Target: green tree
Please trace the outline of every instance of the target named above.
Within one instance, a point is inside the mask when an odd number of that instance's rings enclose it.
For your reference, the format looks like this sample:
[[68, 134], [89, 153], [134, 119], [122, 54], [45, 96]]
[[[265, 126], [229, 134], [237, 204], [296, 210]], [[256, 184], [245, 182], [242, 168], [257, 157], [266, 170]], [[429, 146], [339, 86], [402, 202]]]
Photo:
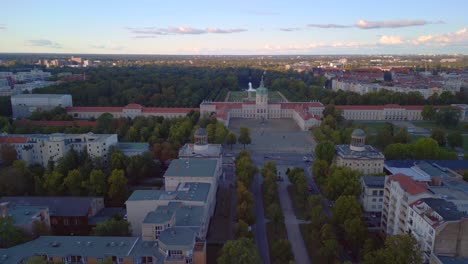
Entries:
[[223, 144], [226, 139], [226, 137], [228, 133], [228, 131], [223, 123], [219, 122], [217, 122], [216, 126], [216, 130], [214, 138], [214, 143], [219, 144]]
[[317, 183], [321, 186], [323, 186], [324, 185], [329, 174], [329, 166], [326, 160], [316, 160], [315, 161], [312, 168], [313, 176]]
[[376, 137], [376, 145], [382, 149], [385, 149], [388, 145], [392, 144], [393, 139], [392, 132], [387, 129], [380, 129], [377, 134]]
[[44, 176], [43, 188], [44, 188], [49, 195], [53, 195], [55, 196], [63, 194], [64, 188], [63, 182], [64, 180], [64, 175], [59, 172], [55, 170], [51, 172], [47, 172]]
[[425, 105], [422, 110], [421, 115], [423, 119], [424, 120], [431, 121], [435, 119], [436, 113], [436, 109], [431, 105]]
[[359, 195], [361, 189], [359, 179], [360, 172], [351, 169], [347, 167], [333, 167], [332, 171], [325, 184], [324, 189], [325, 196], [330, 200], [334, 200], [341, 196], [346, 195]]
[[337, 257], [339, 253], [339, 247], [338, 243], [336, 239], [332, 238], [333, 239], [328, 239], [324, 241], [323, 241], [322, 245], [318, 250], [318, 255], [324, 259], [325, 259], [325, 263], [335, 263]]
[[17, 153], [14, 147], [15, 146], [13, 146], [9, 144], [2, 144], [0, 147], [0, 160], [4, 162], [2, 163], [7, 166], [8, 166], [12, 165], [15, 160], [17, 160]]
[[332, 209], [332, 219], [334, 223], [344, 231], [344, 225], [347, 220], [358, 218], [361, 216], [361, 207], [355, 196], [347, 195], [343, 195], [338, 198], [335, 203]]
[[0, 218], [0, 248], [7, 248], [26, 242], [28, 239], [27, 235], [19, 228], [14, 225], [14, 220], [10, 217], [3, 217], [5, 218]]
[[104, 113], [97, 118], [96, 123], [95, 132], [98, 133], [109, 133], [113, 132], [112, 129], [113, 118], [112, 114], [108, 113]]
[[455, 127], [458, 125], [461, 113], [458, 109], [450, 107], [446, 107], [439, 110], [436, 114], [435, 118], [436, 124], [442, 127], [448, 128], [449, 127]]
[[454, 148], [458, 147], [462, 147], [463, 145], [463, 137], [460, 132], [456, 131], [453, 131], [447, 135], [447, 141], [450, 147]]
[[262, 262], [259, 255], [255, 243], [251, 239], [245, 238], [239, 238], [241, 239], [227, 241], [221, 250], [221, 254], [217, 260], [217, 263], [222, 264], [257, 264]]
[[46, 257], [42, 256], [33, 256], [35, 257], [31, 257], [27, 259], [26, 264], [48, 264], [51, 263], [47, 261]]
[[245, 127], [240, 127], [240, 134], [238, 139], [239, 143], [243, 144], [244, 149], [245, 149], [245, 145], [251, 144], [250, 132], [249, 128]]
[[94, 169], [96, 170], [92, 170], [90, 174], [89, 179], [90, 187], [89, 185], [90, 190], [90, 194], [93, 195], [101, 196], [105, 194], [107, 190], [107, 184], [106, 177], [102, 170], [100, 170]]
[[394, 136], [393, 141], [395, 143], [399, 143], [406, 144], [411, 142], [411, 139], [409, 135], [408, 130], [406, 127], [400, 127], [397, 132]]
[[331, 165], [334, 157], [335, 155], [335, 146], [332, 142], [328, 141], [324, 141], [316, 145], [315, 150], [315, 152], [317, 159], [328, 161], [326, 162], [330, 165]]
[[230, 145], [232, 151], [232, 146], [237, 143], [237, 138], [235, 134], [233, 132], [229, 132], [226, 139], [226, 143], [229, 145]]
[[131, 236], [131, 234], [130, 223], [122, 219], [116, 219], [112, 218], [112, 219], [102, 222], [98, 223], [95, 228], [94, 232], [96, 236]]
[[272, 241], [271, 248], [270, 250], [271, 254], [272, 263], [276, 263], [280, 264], [287, 263], [294, 260], [294, 257], [292, 251], [291, 245], [289, 241], [285, 239], [280, 239]]
[[238, 239], [243, 237], [247, 238], [251, 238], [251, 233], [249, 230], [249, 225], [241, 219], [235, 224], [235, 238]]
[[128, 161], [128, 158], [121, 152], [116, 149], [112, 149], [111, 152], [110, 157], [110, 161], [111, 169], [114, 170], [120, 170], [125, 169]]
[[67, 177], [64, 178], [64, 185], [68, 191], [72, 196], [80, 196], [81, 194], [82, 185], [83, 179], [79, 170], [76, 169], [74, 170], [69, 171]]
[[109, 178], [108, 179], [109, 188], [108, 193], [109, 198], [110, 198], [115, 202], [119, 204], [123, 203], [127, 197], [127, 183], [128, 181], [124, 174], [123, 170], [113, 170]]
[[416, 240], [411, 235], [405, 234], [400, 235], [388, 236], [385, 242], [384, 248], [373, 251], [365, 255], [363, 262], [365, 264], [372, 264], [376, 263], [387, 264], [399, 263], [406, 264], [419, 264], [423, 263], [422, 258], [422, 254], [419, 245]]
[[269, 219], [271, 220], [276, 230], [278, 230], [279, 227], [282, 222], [283, 222], [284, 218], [282, 210], [277, 202], [276, 202], [269, 205], [268, 206], [266, 210], [266, 214]]
[[439, 128], [434, 128], [431, 133], [431, 138], [437, 141], [438, 145], [441, 146], [445, 146], [446, 144], [446, 137], [445, 132], [443, 129]]

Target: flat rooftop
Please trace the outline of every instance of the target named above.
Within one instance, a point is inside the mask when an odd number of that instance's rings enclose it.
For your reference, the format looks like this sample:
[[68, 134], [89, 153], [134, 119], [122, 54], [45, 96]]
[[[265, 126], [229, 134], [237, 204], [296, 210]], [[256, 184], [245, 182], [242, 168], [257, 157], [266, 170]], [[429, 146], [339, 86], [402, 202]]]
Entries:
[[198, 183], [192, 182], [190, 183], [184, 183], [179, 186], [177, 190], [172, 192], [163, 190], [135, 190], [132, 194], [127, 201], [134, 201], [157, 200], [171, 200], [178, 201], [182, 200], [187, 201], [197, 201], [206, 202], [212, 184], [206, 183]]
[[402, 173], [418, 181], [424, 181], [428, 182], [431, 181], [431, 177], [439, 177], [443, 179], [455, 179], [460, 177], [460, 175], [454, 173], [447, 168], [440, 165], [438, 161], [431, 162], [422, 160], [420, 161], [385, 161], [384, 167], [391, 173], [394, 174]]
[[361, 177], [365, 185], [370, 188], [382, 188], [383, 190], [385, 183], [385, 177], [377, 176], [363, 176]]
[[164, 177], [212, 177], [216, 176], [215, 174], [218, 161], [213, 159], [196, 159], [183, 158], [177, 159], [171, 161], [169, 168], [165, 171]]
[[57, 99], [61, 98], [65, 96], [72, 96], [69, 94], [17, 94], [19, 95], [14, 95], [11, 97], [12, 99], [17, 98], [21, 99], [26, 98], [24, 99], [31, 98], [52, 98]]

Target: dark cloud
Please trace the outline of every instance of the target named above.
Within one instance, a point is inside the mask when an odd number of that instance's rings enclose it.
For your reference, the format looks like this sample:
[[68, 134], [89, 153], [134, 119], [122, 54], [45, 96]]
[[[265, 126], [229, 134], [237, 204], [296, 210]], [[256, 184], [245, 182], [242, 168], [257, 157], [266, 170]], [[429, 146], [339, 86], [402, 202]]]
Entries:
[[29, 40], [25, 41], [26, 45], [31, 46], [43, 47], [56, 48], [62, 48], [62, 45], [56, 42], [50, 41], [52, 40], [42, 39], [35, 39], [33, 40]]

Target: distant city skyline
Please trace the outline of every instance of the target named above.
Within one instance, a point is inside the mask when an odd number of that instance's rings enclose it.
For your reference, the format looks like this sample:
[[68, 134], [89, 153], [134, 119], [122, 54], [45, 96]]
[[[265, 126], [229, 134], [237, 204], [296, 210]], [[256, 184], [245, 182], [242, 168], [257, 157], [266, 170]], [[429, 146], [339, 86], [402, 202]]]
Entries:
[[429, 1], [425, 4], [396, 0], [387, 3], [376, 1], [268, 1], [155, 1], [145, 0], [123, 1], [98, 1], [84, 0], [79, 2], [18, 0], [3, 2], [0, 20], [0, 52], [72, 53], [113, 54], [174, 54], [235, 55], [265, 54], [272, 55], [305, 54], [438, 54], [468, 53], [468, 20], [466, 16], [468, 4], [458, 0]]

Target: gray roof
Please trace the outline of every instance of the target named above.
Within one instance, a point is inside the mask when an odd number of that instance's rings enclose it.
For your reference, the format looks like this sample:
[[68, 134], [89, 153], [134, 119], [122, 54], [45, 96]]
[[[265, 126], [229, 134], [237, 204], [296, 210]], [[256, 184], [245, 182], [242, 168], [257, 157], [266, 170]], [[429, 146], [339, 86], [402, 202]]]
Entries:
[[152, 190], [135, 190], [132, 194], [127, 201], [159, 200], [188, 201], [197, 201], [206, 202], [211, 186], [211, 184], [207, 183], [196, 183], [193, 182], [189, 183], [184, 183], [180, 185], [176, 191]]
[[0, 203], [3, 202], [9, 202], [11, 206], [41, 206], [48, 207], [50, 216], [88, 216], [91, 205], [94, 199], [103, 199], [100, 197], [43, 197], [9, 196], [5, 196], [0, 199]]
[[180, 159], [176, 159], [172, 161], [164, 176], [165, 177], [214, 177], [217, 165], [217, 160], [211, 159], [193, 159], [184, 158]]
[[97, 214], [93, 216], [88, 218], [88, 224], [91, 225], [97, 225], [98, 223], [106, 221], [110, 219], [115, 216], [119, 216], [123, 218], [124, 217], [126, 213], [126, 209], [125, 208], [117, 207], [107, 207], [109, 208], [105, 208], [101, 209]]
[[207, 133], [205, 129], [203, 128], [199, 128], [195, 131], [194, 135], [197, 136], [207, 136]]
[[10, 205], [7, 210], [7, 214], [15, 221], [15, 224], [19, 226], [24, 225], [30, 224], [33, 220], [32, 217], [34, 217], [40, 212], [44, 210], [47, 210], [47, 207], [41, 206], [14, 206], [10, 207]]
[[170, 228], [163, 231], [160, 234], [159, 240], [161, 248], [171, 250], [188, 250], [193, 249], [195, 241], [196, 233], [195, 229], [187, 228], [183, 228], [176, 227], [174, 228]]
[[365, 132], [361, 129], [354, 129], [351, 135], [352, 136], [364, 137], [366, 136]]
[[385, 178], [386, 177], [378, 176], [362, 176], [362, 179], [364, 183], [367, 187], [374, 188], [384, 188]]
[[447, 264], [464, 264], [468, 263], [468, 257], [457, 257], [443, 256], [439, 256], [438, 254], [437, 258], [442, 262], [440, 263]]
[[446, 200], [437, 198], [423, 198], [421, 200], [434, 210], [438, 214], [446, 221], [454, 221], [467, 216], [465, 213], [459, 211], [455, 205], [455, 204]]
[[[144, 241], [139, 237], [108, 237], [86, 236], [43, 236], [35, 240], [7, 249], [0, 250], [0, 264], [18, 263], [25, 258], [37, 255], [47, 255], [50, 257], [64, 257], [72, 255], [76, 256], [97, 257], [102, 258], [106, 256], [131, 257], [154, 256], [161, 260], [165, 259], [155, 246], [156, 242]], [[4, 261], [1, 260], [2, 256], [6, 256]]]
[[380, 151], [369, 145], [364, 145], [364, 150], [362, 151], [354, 151], [350, 149], [350, 145], [337, 145], [335, 146], [336, 154], [339, 156], [346, 159], [366, 160], [371, 159], [381, 160], [385, 158], [383, 154]]
[[190, 143], [191, 144], [186, 144], [180, 148], [179, 153], [179, 158], [219, 158], [219, 157], [222, 153], [222, 149], [223, 149], [221, 144], [208, 144], [207, 143], [206, 148], [197, 150], [195, 150], [195, 145]]

